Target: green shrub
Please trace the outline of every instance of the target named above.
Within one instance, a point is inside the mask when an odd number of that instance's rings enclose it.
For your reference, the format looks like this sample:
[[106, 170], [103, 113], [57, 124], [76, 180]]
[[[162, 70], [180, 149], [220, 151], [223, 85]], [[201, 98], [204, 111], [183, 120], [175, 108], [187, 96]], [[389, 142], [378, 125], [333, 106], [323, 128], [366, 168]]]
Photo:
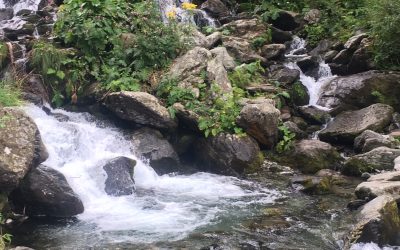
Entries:
[[371, 33], [374, 39], [375, 60], [381, 67], [386, 68], [395, 67], [399, 68], [400, 64], [400, 45], [399, 41], [400, 33], [400, 1], [396, 0], [385, 0], [379, 1], [367, 0], [367, 22], [371, 30]]
[[261, 83], [263, 79], [262, 80], [262, 75], [265, 71], [263, 67], [261, 65], [260, 61], [259, 61], [248, 64], [244, 64], [235, 68], [233, 72], [229, 73], [229, 79], [233, 85], [240, 88], [244, 88], [254, 83], [255, 84]]
[[0, 106], [8, 107], [11, 106], [17, 106], [21, 104], [20, 93], [19, 89], [18, 88], [8, 84], [4, 82], [0, 82]]

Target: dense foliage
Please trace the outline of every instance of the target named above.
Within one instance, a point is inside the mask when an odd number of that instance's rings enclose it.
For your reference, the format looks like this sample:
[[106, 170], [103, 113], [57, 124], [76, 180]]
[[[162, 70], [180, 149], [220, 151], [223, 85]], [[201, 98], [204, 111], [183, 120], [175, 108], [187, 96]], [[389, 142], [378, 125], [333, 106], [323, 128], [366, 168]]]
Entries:
[[166, 67], [185, 47], [179, 35], [182, 31], [176, 23], [172, 22], [165, 26], [153, 1], [136, 1], [130, 2], [122, 0], [96, 0], [92, 1], [76, 0], [68, 0], [60, 8], [58, 19], [55, 25], [55, 37], [62, 42], [62, 47], [70, 47], [74, 49], [67, 50], [48, 44], [39, 43], [35, 45], [33, 52], [33, 63], [37, 70], [45, 76], [47, 85], [52, 85], [56, 98], [52, 100], [59, 105], [74, 94], [80, 93], [88, 83], [99, 82], [106, 89], [113, 91], [126, 90], [139, 90], [142, 84], [147, 81], [153, 72]]

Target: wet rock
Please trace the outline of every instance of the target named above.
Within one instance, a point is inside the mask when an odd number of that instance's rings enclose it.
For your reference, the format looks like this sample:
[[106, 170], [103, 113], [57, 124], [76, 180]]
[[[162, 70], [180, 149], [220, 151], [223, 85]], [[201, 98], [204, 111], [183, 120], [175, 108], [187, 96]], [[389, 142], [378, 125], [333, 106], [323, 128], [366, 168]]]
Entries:
[[262, 144], [268, 148], [272, 148], [277, 141], [278, 137], [278, 125], [279, 121], [280, 111], [272, 105], [264, 104], [248, 104], [243, 107], [237, 120], [237, 124], [243, 128], [250, 135], [255, 138], [258, 142]]
[[382, 195], [390, 195], [395, 196], [400, 193], [400, 171], [393, 171], [391, 172], [384, 172], [379, 174], [373, 175], [365, 182], [360, 183], [355, 190], [356, 195], [359, 199], [370, 200]]
[[107, 175], [105, 183], [105, 191], [108, 195], [113, 196], [121, 196], [130, 195], [134, 193], [135, 189], [135, 183], [133, 178], [134, 168], [136, 164], [135, 160], [125, 157], [118, 157], [113, 159], [106, 163], [103, 167]]
[[199, 139], [195, 146], [194, 152], [199, 162], [199, 166], [200, 170], [213, 173], [236, 176], [240, 176], [247, 171], [258, 168], [262, 163], [263, 159], [257, 142], [249, 136], [242, 136], [227, 134], [219, 134], [218, 136]]
[[[318, 195], [335, 193], [335, 189], [342, 184], [345, 183], [345, 179], [339, 174], [331, 170], [323, 170], [319, 171], [316, 176], [297, 176], [291, 179], [291, 184], [298, 184], [302, 186], [297, 190], [299, 190], [307, 194], [314, 195]], [[325, 172], [323, 173], [319, 175], [319, 172]]]
[[109, 94], [105, 99], [104, 103], [107, 108], [116, 115], [120, 118], [129, 121], [139, 124], [144, 125], [155, 127], [161, 129], [171, 129], [176, 128], [177, 124], [175, 120], [171, 118], [170, 114], [166, 108], [162, 106], [157, 98], [147, 93], [143, 92], [138, 92], [122, 91]]
[[296, 123], [289, 121], [287, 121], [282, 124], [288, 129], [288, 130], [296, 135], [295, 139], [303, 139], [307, 138], [307, 134], [302, 130], [298, 127]]
[[308, 73], [306, 72], [310, 72], [314, 69], [318, 67], [319, 67], [318, 59], [316, 57], [308, 56], [304, 58], [303, 58], [298, 61], [297, 60], [297, 64], [303, 72]]
[[356, 199], [358, 200], [353, 200], [348, 203], [347, 208], [350, 210], [355, 210], [359, 209], [359, 208], [367, 203], [367, 201], [366, 200]]
[[360, 242], [367, 243], [374, 242], [380, 246], [387, 245], [400, 245], [400, 220], [398, 207], [396, 203], [396, 199], [390, 196], [384, 195], [378, 197], [364, 205], [356, 217], [357, 223], [347, 237], [344, 248], [349, 249], [351, 244]]
[[23, 111], [15, 108], [0, 108], [0, 189], [4, 191], [10, 191], [17, 187], [22, 178], [23, 178], [31, 168], [35, 167], [48, 158], [48, 153], [41, 139], [40, 133], [36, 125], [31, 118], [26, 115]]
[[262, 62], [266, 62], [266, 59], [257, 54], [253, 49], [251, 43], [246, 39], [244, 39], [239, 37], [227, 36], [223, 36], [222, 39], [223, 45], [225, 46], [229, 53], [230, 53], [237, 59], [242, 63], [248, 63], [253, 62], [259, 60]]
[[295, 69], [291, 69], [284, 67], [279, 67], [279, 68], [272, 71], [270, 78], [276, 80], [281, 83], [285, 85], [290, 85], [294, 83], [300, 79], [300, 73], [299, 71]]
[[400, 74], [393, 72], [368, 71], [363, 73], [342, 77], [335, 78], [329, 82], [327, 84], [322, 90], [322, 95], [318, 102], [319, 105], [331, 108], [337, 113], [345, 110], [363, 108], [375, 103], [383, 103], [388, 104], [399, 110], [400, 106], [400, 99], [397, 97], [400, 96]]
[[400, 149], [393, 149], [385, 147], [378, 147], [366, 153], [358, 155], [353, 156], [348, 159], [342, 169], [342, 173], [348, 175], [357, 176], [361, 176], [361, 174], [365, 172], [372, 173], [376, 171], [385, 170], [393, 170], [394, 166], [394, 159], [400, 156]]
[[265, 93], [276, 94], [278, 91], [276, 87], [270, 84], [252, 84], [249, 86], [245, 87], [245, 88], [248, 92], [252, 94], [261, 93]]
[[354, 138], [366, 130], [381, 131], [390, 124], [391, 119], [393, 112], [393, 108], [387, 105], [383, 104], [375, 104], [363, 109], [355, 111], [347, 111], [340, 114], [335, 118], [332, 122], [328, 123], [327, 127], [319, 133], [319, 138], [324, 141], [340, 143], [348, 143], [353, 144]]
[[287, 153], [291, 157], [287, 157], [286, 161], [292, 166], [299, 169], [301, 172], [306, 173], [312, 174], [317, 172], [322, 169], [336, 169], [340, 166], [343, 159], [342, 158], [334, 147], [327, 143], [316, 140], [302, 140], [295, 143], [292, 150]]
[[364, 153], [369, 151], [375, 148], [383, 146], [387, 147], [392, 148], [396, 146], [396, 142], [393, 137], [389, 136], [382, 135], [373, 131], [369, 130], [366, 130], [357, 137], [355, 138], [354, 143], [354, 148], [357, 152], [361, 152]]
[[11, 8], [1, 8], [0, 11], [0, 21], [8, 20], [13, 18], [13, 9]]
[[33, 24], [29, 23], [22, 23], [14, 26], [10, 26], [6, 27], [3, 29], [4, 33], [4, 37], [5, 37], [10, 40], [14, 41], [18, 39], [18, 36], [25, 35], [32, 35], [34, 31], [35, 28]]
[[301, 106], [309, 104], [310, 98], [310, 96], [307, 87], [305, 86], [300, 82], [295, 82], [290, 88], [289, 94], [290, 92], [290, 97], [293, 103], [297, 106]]
[[42, 77], [39, 75], [31, 74], [33, 75], [28, 76], [27, 80], [24, 84], [22, 88], [23, 88], [23, 95], [24, 99], [29, 101], [35, 104], [36, 105], [42, 105], [45, 103], [50, 103], [50, 100], [47, 89], [43, 83]]
[[322, 110], [314, 106], [302, 106], [304, 107], [299, 107], [299, 111], [302, 116], [308, 121], [313, 124], [323, 124], [327, 123], [330, 119], [330, 116], [328, 112], [324, 110]]
[[194, 112], [185, 108], [181, 103], [176, 103], [172, 106], [176, 112], [176, 117], [177, 117], [179, 121], [179, 125], [192, 131], [196, 132], [200, 132], [199, 128], [198, 127], [199, 119], [199, 115], [198, 115]]
[[43, 215], [53, 217], [70, 217], [84, 212], [84, 208], [82, 202], [78, 196], [70, 187], [65, 177], [61, 173], [56, 170], [41, 164], [40, 166], [31, 170], [23, 180], [20, 185], [10, 196], [10, 198], [15, 207], [17, 212], [26, 214], [32, 216], [41, 216]]
[[301, 22], [301, 18], [299, 14], [294, 12], [281, 10], [278, 14], [277, 18], [273, 19], [272, 23], [275, 27], [284, 31], [292, 31], [300, 27], [302, 23]]
[[211, 17], [218, 19], [223, 18], [229, 15], [231, 13], [230, 12], [227, 6], [220, 0], [208, 0], [203, 3], [202, 3], [200, 7], [201, 9], [206, 11]]
[[143, 128], [136, 131], [132, 134], [132, 143], [135, 149], [135, 152], [138, 156], [148, 160], [150, 165], [159, 175], [182, 171], [178, 156], [171, 144], [166, 140], [160, 132], [156, 130], [147, 128]]
[[53, 30], [53, 26], [55, 25], [51, 24], [44, 24], [42, 25], [38, 25], [37, 28], [38, 34], [41, 36], [47, 36], [51, 35], [51, 34]]
[[226, 70], [232, 70], [236, 67], [236, 63], [233, 57], [231, 57], [225, 47], [217, 47], [209, 51], [212, 53], [212, 54], [214, 58], [218, 58], [222, 61], [224, 66]]
[[272, 26], [273, 27], [270, 27], [271, 32], [272, 42], [277, 43], [284, 43], [292, 40], [293, 38], [293, 37], [292, 33], [288, 31], [284, 31], [279, 29]]
[[264, 45], [261, 49], [261, 55], [264, 57], [268, 60], [278, 59], [282, 58], [285, 52], [286, 48], [286, 46], [282, 44], [266, 44], [268, 45]]

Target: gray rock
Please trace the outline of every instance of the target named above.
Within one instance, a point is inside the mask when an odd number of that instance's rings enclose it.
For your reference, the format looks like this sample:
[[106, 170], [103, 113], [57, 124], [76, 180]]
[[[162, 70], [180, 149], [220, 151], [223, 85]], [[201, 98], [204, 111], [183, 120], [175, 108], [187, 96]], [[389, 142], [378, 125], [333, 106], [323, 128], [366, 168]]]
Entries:
[[17, 187], [22, 179], [27, 174], [30, 169], [35, 167], [48, 158], [48, 153], [41, 139], [40, 133], [34, 121], [22, 111], [16, 108], [0, 108], [0, 189], [4, 191], [10, 191]]
[[302, 130], [298, 127], [296, 123], [289, 121], [287, 121], [283, 123], [283, 124], [288, 130], [296, 135], [295, 139], [303, 139], [307, 138], [307, 134]]
[[325, 107], [332, 108], [337, 113], [346, 110], [363, 108], [375, 103], [386, 103], [399, 110], [400, 106], [400, 99], [397, 97], [400, 96], [400, 74], [393, 72], [368, 71], [363, 73], [342, 77], [335, 78], [329, 82], [323, 87], [322, 92], [323, 93], [317, 104]]
[[321, 17], [321, 11], [317, 9], [312, 9], [305, 13], [304, 18], [305, 21], [310, 24], [314, 24], [319, 22]]
[[224, 66], [226, 70], [232, 70], [236, 67], [236, 63], [233, 57], [231, 57], [225, 47], [217, 47], [211, 50], [210, 51], [214, 57], [215, 58], [220, 58], [220, 59], [223, 63]]
[[361, 34], [356, 35], [348, 39], [348, 41], [344, 44], [344, 48], [346, 49], [355, 50], [360, 44], [363, 39], [368, 37], [369, 36], [365, 33], [361, 33]]
[[134, 193], [135, 189], [135, 184], [133, 176], [134, 170], [135, 164], [136, 166], [136, 161], [132, 159], [125, 157], [118, 157], [113, 159], [106, 163], [103, 167], [107, 175], [105, 183], [105, 191], [108, 195], [113, 196], [119, 196], [130, 195]]
[[353, 144], [354, 138], [366, 130], [381, 131], [390, 124], [393, 112], [393, 108], [387, 105], [383, 104], [375, 104], [363, 109], [355, 111], [347, 111], [340, 114], [335, 118], [332, 122], [328, 123], [327, 127], [319, 133], [319, 138], [324, 141], [333, 142], [348, 143]]
[[268, 26], [264, 23], [258, 19], [254, 18], [255, 19], [240, 19], [226, 24], [219, 28], [219, 30], [229, 30], [230, 34], [232, 37], [244, 39], [250, 41], [253, 39], [263, 35], [267, 32], [268, 28]]
[[261, 49], [261, 55], [267, 59], [270, 60], [277, 59], [281, 58], [284, 54], [286, 49], [286, 46], [282, 44], [266, 44], [268, 45], [264, 45]]
[[138, 156], [148, 160], [150, 165], [159, 175], [182, 171], [182, 170], [178, 156], [171, 144], [165, 139], [159, 131], [152, 129], [147, 128], [143, 128], [134, 132], [132, 136], [132, 143], [135, 149], [135, 152]]
[[216, 57], [207, 62], [207, 76], [208, 82], [216, 84], [220, 89], [222, 93], [228, 93], [232, 91], [232, 86], [230, 80], [229, 80], [227, 71], [224, 66], [224, 62], [222, 57]]
[[308, 121], [313, 124], [323, 124], [327, 123], [330, 119], [331, 118], [328, 112], [329, 111], [322, 110], [314, 106], [302, 106], [304, 107], [299, 107], [299, 111], [303, 118], [304, 118]]
[[326, 63], [331, 63], [333, 61], [333, 57], [334, 59], [337, 55], [339, 53], [335, 50], [331, 50], [329, 51], [324, 55], [324, 59]]
[[340, 166], [343, 159], [342, 158], [334, 147], [327, 143], [316, 140], [302, 140], [295, 143], [292, 150], [287, 153], [291, 156], [286, 158], [287, 163], [305, 173], [312, 174], [317, 172], [322, 169], [336, 169]]
[[293, 12], [289, 11], [281, 10], [278, 14], [277, 18], [271, 20], [273, 25], [277, 28], [282, 30], [285, 31], [292, 31], [298, 28], [302, 25], [301, 20], [302, 19], [300, 15], [300, 14]]
[[280, 114], [280, 111], [272, 105], [264, 104], [248, 104], [243, 107], [237, 120], [237, 124], [243, 128], [250, 135], [255, 138], [258, 142], [262, 144], [268, 148], [272, 148], [277, 141], [278, 137], [278, 126]]
[[17, 211], [15, 212], [23, 213], [32, 216], [42, 216], [42, 215], [54, 217], [70, 217], [84, 212], [84, 208], [82, 202], [78, 196], [70, 187], [65, 177], [57, 170], [41, 165], [40, 166], [31, 170], [23, 180], [17, 189], [11, 193], [10, 198]]
[[380, 246], [389, 245], [400, 245], [400, 220], [398, 207], [396, 203], [396, 199], [390, 196], [384, 195], [378, 197], [364, 205], [356, 216], [357, 223], [352, 230], [346, 237], [344, 249], [350, 249], [350, 245], [356, 243], [367, 243], [374, 242]]
[[270, 27], [271, 32], [272, 42], [277, 43], [284, 43], [292, 40], [293, 38], [293, 37], [292, 33], [288, 31], [284, 31], [279, 29], [272, 26], [273, 27]]
[[361, 152], [364, 153], [381, 146], [392, 148], [396, 146], [396, 142], [393, 137], [389, 136], [382, 135], [373, 131], [369, 130], [366, 130], [357, 137], [355, 138], [354, 143], [354, 148], [357, 152]]
[[342, 173], [347, 174], [345, 175], [361, 176], [362, 173], [367, 172], [371, 173], [382, 170], [393, 170], [394, 166], [394, 159], [400, 156], [400, 149], [393, 149], [385, 147], [378, 147], [366, 153], [353, 156], [346, 160], [345, 164], [342, 169]]
[[332, 60], [332, 62], [336, 64], [345, 64], [345, 65], [349, 63], [353, 54], [353, 52], [348, 49], [342, 49]]
[[267, 61], [266, 60], [266, 59], [257, 54], [253, 49], [251, 44], [249, 40], [238, 37], [230, 36], [223, 36], [222, 39], [223, 45], [228, 51], [231, 54], [242, 63], [248, 63], [253, 62], [259, 60], [263, 62]]
[[1, 8], [0, 11], [0, 21], [8, 20], [13, 18], [13, 9], [11, 8]]
[[370, 200], [382, 195], [388, 195], [395, 196], [400, 193], [400, 171], [393, 171], [391, 172], [384, 172], [379, 174], [373, 175], [365, 182], [360, 183], [356, 188], [355, 191], [356, 196], [360, 199], [364, 199]]
[[348, 74], [353, 74], [358, 73], [376, 68], [376, 66], [374, 62], [373, 47], [373, 43], [372, 39], [366, 38], [364, 38], [361, 42], [361, 43], [358, 49], [354, 52], [352, 57], [348, 65]]
[[297, 65], [299, 66], [302, 71], [306, 73], [311, 71], [319, 66], [318, 60], [316, 57], [308, 56], [304, 58], [303, 58], [298, 61], [297, 60]]
[[270, 78], [276, 80], [281, 83], [286, 85], [290, 85], [294, 83], [300, 79], [300, 73], [299, 71], [295, 69], [291, 69], [284, 67], [279, 67], [279, 68], [274, 70], [271, 74]]
[[201, 170], [213, 173], [237, 176], [241, 175], [247, 171], [253, 170], [261, 166], [263, 159], [257, 142], [249, 136], [242, 136], [227, 134], [219, 134], [218, 136], [199, 139], [195, 145], [195, 150], [194, 152], [200, 164], [200, 170]]
[[162, 129], [173, 129], [177, 127], [177, 123], [170, 115], [170, 114], [166, 108], [162, 106], [157, 98], [147, 93], [143, 92], [137, 92], [123, 91], [109, 94], [105, 99], [104, 103], [107, 108], [116, 115], [120, 118], [129, 121], [142, 125], [146, 125]]

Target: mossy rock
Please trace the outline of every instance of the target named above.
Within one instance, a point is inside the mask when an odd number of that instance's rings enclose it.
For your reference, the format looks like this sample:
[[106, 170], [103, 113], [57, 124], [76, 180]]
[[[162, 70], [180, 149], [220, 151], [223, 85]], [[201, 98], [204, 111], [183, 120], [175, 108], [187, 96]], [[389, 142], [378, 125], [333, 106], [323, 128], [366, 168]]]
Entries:
[[306, 87], [300, 82], [295, 82], [292, 86], [290, 90], [290, 93], [291, 99], [294, 104], [298, 106], [301, 106], [309, 104], [310, 96]]

